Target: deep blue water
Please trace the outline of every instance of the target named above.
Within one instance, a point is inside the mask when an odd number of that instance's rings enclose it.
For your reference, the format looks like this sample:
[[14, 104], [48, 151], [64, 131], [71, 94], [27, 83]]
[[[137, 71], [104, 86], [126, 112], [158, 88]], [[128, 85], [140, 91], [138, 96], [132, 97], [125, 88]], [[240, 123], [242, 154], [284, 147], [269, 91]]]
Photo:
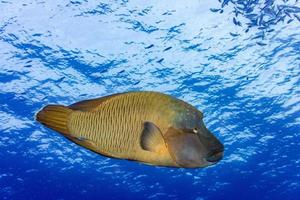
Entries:
[[[50, 0], [27, 0], [21, 1], [1, 0], [0, 8], [0, 199], [38, 200], [43, 199], [181, 199], [196, 200], [231, 199], [300, 199], [300, 1], [296, 0], [246, 0], [200, 1], [196, 0], [182, 1], [131, 1]], [[124, 160], [109, 159], [91, 152], [70, 142], [55, 132], [34, 121], [34, 114], [43, 106], [50, 103], [70, 104], [80, 100], [133, 90], [149, 90], [167, 93], [191, 103], [204, 112], [207, 127], [225, 144], [225, 158], [217, 165], [203, 169], [178, 169], [149, 166]]]

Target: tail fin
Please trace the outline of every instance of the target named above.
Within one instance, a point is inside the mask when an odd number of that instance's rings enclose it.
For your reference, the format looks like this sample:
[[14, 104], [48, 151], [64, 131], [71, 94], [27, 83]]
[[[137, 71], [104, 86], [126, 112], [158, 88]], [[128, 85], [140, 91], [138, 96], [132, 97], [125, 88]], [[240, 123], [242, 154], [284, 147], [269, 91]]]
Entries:
[[36, 120], [48, 127], [63, 134], [68, 134], [69, 132], [67, 126], [67, 122], [69, 114], [73, 111], [72, 110], [65, 106], [59, 105], [48, 105], [38, 112], [36, 116]]

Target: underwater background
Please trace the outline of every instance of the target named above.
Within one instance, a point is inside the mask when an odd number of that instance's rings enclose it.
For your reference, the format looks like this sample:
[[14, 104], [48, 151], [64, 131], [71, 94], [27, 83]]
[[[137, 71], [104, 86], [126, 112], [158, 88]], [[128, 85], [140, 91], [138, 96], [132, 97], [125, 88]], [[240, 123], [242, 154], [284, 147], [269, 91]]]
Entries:
[[[271, 199], [300, 200], [300, 0], [206, 0], [170, 1], [113, 0], [109, 1], [73, 0], [26, 0], [22, 1], [0, 0], [0, 199], [13, 200], [114, 199], [185, 199], [189, 200], [242, 199]], [[206, 126], [225, 144], [225, 155], [222, 161], [215, 165], [204, 169], [180, 169], [149, 166], [125, 160], [111, 159], [101, 156], [74, 144], [55, 132], [42, 126], [34, 120], [35, 113], [46, 104], [54, 103], [67, 105], [81, 100], [103, 96], [115, 93], [136, 90], [159, 91], [187, 101], [204, 112]]]

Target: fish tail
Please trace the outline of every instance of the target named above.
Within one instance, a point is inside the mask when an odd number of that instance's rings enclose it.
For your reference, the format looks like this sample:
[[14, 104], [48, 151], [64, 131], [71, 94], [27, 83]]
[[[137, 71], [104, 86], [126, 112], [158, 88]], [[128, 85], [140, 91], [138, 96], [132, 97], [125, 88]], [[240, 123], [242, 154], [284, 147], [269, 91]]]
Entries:
[[67, 125], [68, 119], [68, 117], [72, 111], [72, 110], [65, 106], [59, 105], [48, 105], [46, 106], [36, 114], [36, 120], [48, 127], [54, 130], [64, 134], [68, 134], [69, 133]]

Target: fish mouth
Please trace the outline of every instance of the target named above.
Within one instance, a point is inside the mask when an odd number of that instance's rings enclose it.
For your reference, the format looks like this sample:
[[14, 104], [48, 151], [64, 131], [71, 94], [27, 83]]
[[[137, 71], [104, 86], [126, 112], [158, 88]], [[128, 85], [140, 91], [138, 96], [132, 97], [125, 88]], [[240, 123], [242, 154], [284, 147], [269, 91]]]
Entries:
[[224, 149], [222, 148], [223, 149], [218, 149], [213, 151], [209, 153], [205, 159], [206, 161], [211, 163], [215, 163], [219, 161], [223, 158], [224, 153]]

